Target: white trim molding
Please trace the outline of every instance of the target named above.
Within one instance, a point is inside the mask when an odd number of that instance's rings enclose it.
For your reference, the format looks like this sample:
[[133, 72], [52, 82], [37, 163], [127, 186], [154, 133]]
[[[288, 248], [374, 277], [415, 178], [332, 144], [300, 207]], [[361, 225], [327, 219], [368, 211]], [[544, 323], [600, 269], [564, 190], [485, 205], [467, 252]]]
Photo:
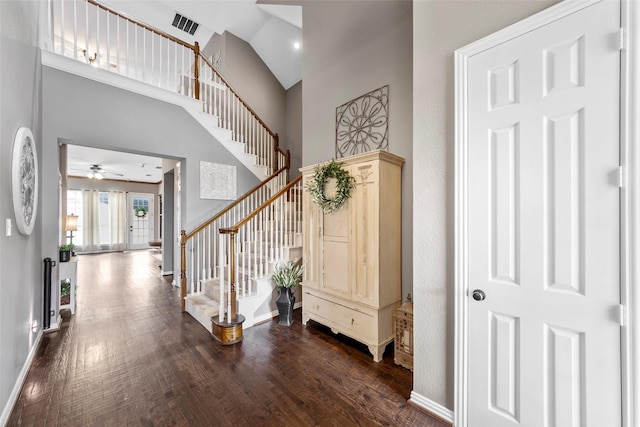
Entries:
[[27, 358], [22, 368], [0, 417], [0, 426], [5, 426], [14, 407], [25, 380], [36, 354], [43, 336], [43, 331], [40, 329], [32, 345]]
[[621, 232], [622, 274], [622, 288], [621, 305], [625, 307], [626, 317], [622, 330], [623, 426], [630, 427], [640, 425], [640, 316], [640, 304], [640, 123], [637, 119], [640, 115], [640, 3], [634, 0], [623, 0], [622, 5], [622, 24], [624, 41], [622, 53], [621, 86], [621, 153], [620, 160], [624, 173], [621, 192], [622, 214]]
[[203, 105], [201, 101], [127, 77], [117, 73], [93, 67], [82, 62], [69, 58], [42, 49], [42, 66], [62, 71], [135, 93], [182, 107], [188, 111], [202, 111]]
[[419, 394], [412, 390], [410, 397], [409, 402], [419, 407], [441, 419], [446, 422], [453, 424], [454, 420], [454, 413], [447, 408]]
[[[640, 120], [640, 63], [640, 2], [636, 0], [621, 0], [621, 15], [624, 41], [622, 50], [621, 87], [621, 147], [620, 164], [625, 172], [621, 193], [621, 244], [622, 266], [621, 301], [625, 314], [622, 330], [622, 353], [623, 427], [640, 426], [640, 311], [640, 205]], [[455, 382], [453, 419], [455, 427], [466, 427], [469, 422], [467, 409], [468, 383], [468, 296], [469, 287], [467, 274], [468, 266], [468, 151], [467, 109], [468, 105], [468, 61], [472, 56], [604, 0], [570, 1], [566, 0], [539, 13], [460, 49], [455, 52], [455, 245]]]

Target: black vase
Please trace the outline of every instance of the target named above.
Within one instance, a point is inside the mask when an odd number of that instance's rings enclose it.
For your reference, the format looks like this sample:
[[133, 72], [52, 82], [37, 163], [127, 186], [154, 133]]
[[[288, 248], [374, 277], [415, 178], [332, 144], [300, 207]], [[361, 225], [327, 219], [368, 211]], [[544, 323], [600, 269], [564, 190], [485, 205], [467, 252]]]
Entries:
[[295, 302], [295, 296], [291, 287], [287, 288], [283, 287], [279, 287], [279, 295], [276, 301], [279, 313], [279, 325], [290, 326], [293, 322], [293, 310]]
[[59, 261], [62, 262], [69, 262], [71, 257], [71, 253], [70, 249], [69, 251], [60, 250], [59, 253]]

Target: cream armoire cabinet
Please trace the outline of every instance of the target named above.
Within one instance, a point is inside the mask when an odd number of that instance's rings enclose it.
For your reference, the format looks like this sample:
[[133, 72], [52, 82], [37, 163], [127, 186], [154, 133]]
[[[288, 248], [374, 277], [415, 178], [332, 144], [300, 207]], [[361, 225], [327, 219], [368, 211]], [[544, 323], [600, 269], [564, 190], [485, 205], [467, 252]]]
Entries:
[[[376, 362], [380, 361], [386, 345], [393, 340], [393, 316], [401, 301], [401, 170], [404, 159], [384, 151], [378, 150], [339, 160], [343, 166], [355, 179], [355, 185], [350, 198], [334, 213], [326, 214], [313, 202], [307, 190], [303, 197], [304, 245], [303, 249], [305, 268], [302, 290], [302, 316], [304, 326], [310, 319], [327, 326], [335, 333], [341, 333], [367, 345]], [[301, 168], [304, 184], [313, 179], [316, 165]], [[325, 186], [325, 193], [329, 198], [335, 189], [335, 181], [329, 180]]]

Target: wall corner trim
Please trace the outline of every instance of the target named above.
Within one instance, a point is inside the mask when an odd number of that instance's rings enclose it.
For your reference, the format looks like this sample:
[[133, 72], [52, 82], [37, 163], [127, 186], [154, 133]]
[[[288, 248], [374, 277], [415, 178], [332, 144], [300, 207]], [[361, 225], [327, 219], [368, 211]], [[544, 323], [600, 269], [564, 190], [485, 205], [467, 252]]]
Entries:
[[454, 412], [440, 404], [433, 401], [419, 394], [412, 390], [410, 397], [409, 402], [421, 408], [440, 419], [453, 425], [454, 416]]
[[17, 400], [28, 372], [31, 366], [36, 354], [43, 336], [43, 331], [40, 330], [31, 348], [12, 390], [12, 391], [0, 416], [0, 425], [5, 427]]

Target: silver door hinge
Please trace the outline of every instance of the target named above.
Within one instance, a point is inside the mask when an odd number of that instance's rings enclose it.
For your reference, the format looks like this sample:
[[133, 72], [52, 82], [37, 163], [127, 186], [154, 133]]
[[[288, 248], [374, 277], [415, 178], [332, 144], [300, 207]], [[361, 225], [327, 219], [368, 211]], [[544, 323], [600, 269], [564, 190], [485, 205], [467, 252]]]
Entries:
[[626, 312], [625, 314], [624, 306], [621, 304], [619, 304], [618, 307], [618, 319], [620, 326], [624, 327], [626, 324], [625, 318]]
[[620, 188], [624, 188], [625, 186], [625, 175], [624, 166], [619, 166], [618, 169], [618, 187]]
[[619, 50], [623, 51], [626, 47], [626, 40], [624, 28], [620, 28], [619, 31]]

